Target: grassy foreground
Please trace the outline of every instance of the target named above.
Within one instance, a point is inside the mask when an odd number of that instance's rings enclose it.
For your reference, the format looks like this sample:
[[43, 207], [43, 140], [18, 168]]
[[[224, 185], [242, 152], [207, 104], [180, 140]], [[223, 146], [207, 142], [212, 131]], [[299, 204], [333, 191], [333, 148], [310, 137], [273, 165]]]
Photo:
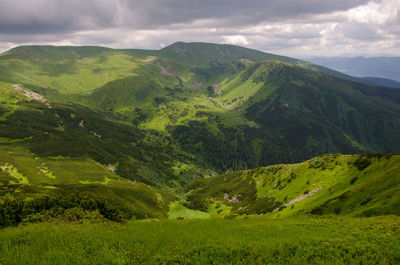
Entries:
[[400, 264], [400, 216], [386, 216], [384, 217], [362, 218], [339, 217], [327, 218], [317, 218], [305, 217], [294, 219], [275, 219], [263, 217], [251, 217], [246, 219], [172, 220], [167, 221], [133, 222], [124, 225], [110, 224], [38, 224], [0, 230], [0, 264]]

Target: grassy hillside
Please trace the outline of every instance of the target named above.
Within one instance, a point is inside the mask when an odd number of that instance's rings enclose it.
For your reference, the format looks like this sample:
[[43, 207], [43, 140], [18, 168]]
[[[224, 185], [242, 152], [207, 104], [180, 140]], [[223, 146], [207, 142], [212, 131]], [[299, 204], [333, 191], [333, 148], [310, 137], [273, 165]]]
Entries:
[[146, 218], [167, 218], [169, 201], [176, 199], [172, 192], [160, 189], [153, 186], [167, 186], [178, 188], [192, 179], [200, 176], [200, 171], [192, 162], [191, 156], [182, 152], [168, 144], [168, 139], [154, 132], [140, 130], [128, 124], [107, 119], [102, 115], [79, 105], [49, 101], [22, 86], [17, 87], [23, 91], [16, 91], [11, 84], [1, 83], [0, 87], [2, 104], [0, 108], [0, 202], [5, 199], [28, 200], [46, 195], [54, 196], [77, 192], [88, 192], [102, 197], [122, 210], [127, 217]]
[[167, 216], [168, 207], [169, 201], [176, 199], [172, 193], [138, 182], [128, 180], [117, 175], [107, 169], [107, 166], [102, 165], [92, 159], [83, 157], [77, 158], [73, 158], [60, 156], [54, 157], [40, 157], [25, 149], [26, 147], [22, 145], [16, 145], [12, 146], [0, 146], [0, 201], [6, 199], [21, 200], [28, 201], [46, 195], [53, 196], [67, 194], [77, 192], [85, 192], [94, 194], [103, 198], [120, 209], [126, 217], [145, 218], [153, 217], [158, 218], [163, 218]]
[[[28, 150], [38, 157], [67, 157], [75, 159], [88, 158], [106, 166], [112, 166], [114, 172], [124, 178], [156, 185], [179, 186], [203, 174], [202, 169], [196, 166], [191, 155], [181, 151], [175, 144], [173, 140], [155, 131], [139, 129], [132, 125], [113, 119], [106, 118], [104, 114], [94, 111], [77, 104], [48, 101], [44, 98], [39, 101], [26, 97], [23, 93], [33, 93], [22, 86], [23, 92], [15, 91], [10, 84], [2, 84], [0, 88], [3, 99], [7, 103], [0, 107], [3, 118], [0, 122], [0, 144], [6, 148], [15, 148], [19, 146]], [[190, 173], [191, 177], [183, 175]], [[7, 150], [3, 152], [8, 155]]]
[[127, 77], [132, 75], [132, 70], [136, 68], [138, 63], [130, 56], [120, 52], [111, 49], [99, 47], [65, 47], [43, 46], [24, 46], [12, 49], [0, 56], [0, 78], [5, 81], [13, 83], [19, 83], [36, 86], [40, 87], [44, 89], [55, 90], [62, 94], [87, 94], [92, 90], [111, 81]]
[[188, 185], [187, 206], [191, 208], [208, 212], [218, 212], [222, 216], [228, 216], [263, 214], [276, 217], [293, 216], [298, 216], [306, 214], [323, 215], [330, 214], [357, 216], [369, 216], [394, 214], [399, 215], [400, 203], [399, 193], [400, 183], [400, 155], [324, 155], [299, 164], [279, 165], [239, 172], [235, 172], [215, 177], [195, 181]]
[[149, 264], [321, 264], [397, 264], [400, 258], [399, 225], [400, 219], [395, 216], [368, 218], [306, 218], [273, 220], [263, 217], [252, 217], [247, 219], [225, 220], [170, 221], [152, 222], [133, 222], [126, 225], [98, 224], [41, 224], [0, 230], [0, 263], [5, 264]]

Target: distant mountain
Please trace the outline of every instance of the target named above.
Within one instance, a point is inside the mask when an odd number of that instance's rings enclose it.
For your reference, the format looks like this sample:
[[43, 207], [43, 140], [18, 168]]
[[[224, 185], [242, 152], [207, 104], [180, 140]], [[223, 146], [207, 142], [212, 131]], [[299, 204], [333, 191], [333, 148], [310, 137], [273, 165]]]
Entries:
[[[358, 77], [372, 77], [390, 79], [395, 81], [400, 82], [400, 57], [348, 57], [319, 57], [315, 58], [307, 58], [308, 61], [342, 72], [346, 74]], [[397, 84], [399, 83], [395, 83], [393, 85]]]
[[383, 86], [395, 88], [400, 88], [400, 82], [393, 80], [384, 78], [374, 77], [363, 77], [359, 79], [361, 79], [361, 82], [368, 84], [380, 86]]

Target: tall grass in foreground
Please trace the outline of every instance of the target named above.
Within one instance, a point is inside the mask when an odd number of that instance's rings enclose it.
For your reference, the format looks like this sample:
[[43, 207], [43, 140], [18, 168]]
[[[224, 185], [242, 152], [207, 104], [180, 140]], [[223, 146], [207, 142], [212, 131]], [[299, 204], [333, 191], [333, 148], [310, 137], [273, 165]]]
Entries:
[[328, 218], [270, 219], [262, 217], [228, 220], [221, 219], [137, 222], [133, 222], [123, 225], [107, 223], [103, 224], [38, 224], [0, 230], [0, 264], [150, 264], [400, 264], [400, 217], [394, 216], [369, 218], [348, 218], [340, 217]]

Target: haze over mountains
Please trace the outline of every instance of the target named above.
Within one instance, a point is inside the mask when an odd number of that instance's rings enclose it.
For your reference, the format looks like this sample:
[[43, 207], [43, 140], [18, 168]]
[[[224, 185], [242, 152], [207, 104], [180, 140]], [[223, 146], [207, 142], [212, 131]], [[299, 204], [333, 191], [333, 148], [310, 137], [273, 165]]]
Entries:
[[391, 83], [382, 83], [395, 87], [400, 87], [400, 57], [312, 57], [307, 59], [308, 61], [333, 69], [349, 75], [360, 77], [373, 78], [371, 77], [386, 79], [390, 79], [396, 81]]

